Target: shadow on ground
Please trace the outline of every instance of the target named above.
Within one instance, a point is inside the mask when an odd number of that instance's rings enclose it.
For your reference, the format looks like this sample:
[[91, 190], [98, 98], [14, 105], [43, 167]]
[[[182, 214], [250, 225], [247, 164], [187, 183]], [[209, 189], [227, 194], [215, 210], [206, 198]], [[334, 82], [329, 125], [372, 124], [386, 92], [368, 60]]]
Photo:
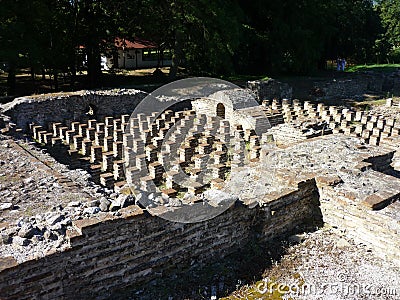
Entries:
[[[228, 296], [240, 287], [244, 285], [254, 283], [262, 279], [265, 271], [281, 261], [291, 245], [301, 243], [294, 236], [290, 236], [272, 240], [268, 242], [260, 242], [255, 235], [245, 246], [222, 259], [218, 259], [207, 267], [199, 268], [194, 261], [191, 269], [176, 272], [171, 276], [162, 276], [162, 278], [154, 280], [145, 286], [137, 289], [129, 294], [125, 294], [123, 298], [134, 300], [139, 299], [143, 300], [152, 299], [189, 299], [193, 300], [202, 299], [210, 299], [212, 295], [217, 295], [217, 298]], [[307, 232], [315, 231], [318, 227], [308, 228]], [[114, 295], [118, 298], [121, 295]]]

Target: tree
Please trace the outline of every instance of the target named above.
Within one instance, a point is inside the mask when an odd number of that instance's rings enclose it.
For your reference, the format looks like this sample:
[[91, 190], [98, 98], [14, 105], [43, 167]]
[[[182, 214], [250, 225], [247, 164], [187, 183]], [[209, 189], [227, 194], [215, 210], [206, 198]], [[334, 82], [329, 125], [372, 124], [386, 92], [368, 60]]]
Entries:
[[280, 73], [284, 72], [297, 73], [307, 73], [318, 68], [324, 68], [326, 59], [336, 59], [338, 55], [364, 61], [369, 60], [373, 55], [373, 46], [380, 29], [378, 15], [374, 9], [372, 0], [357, 0], [353, 1], [337, 0], [318, 1], [314, 0], [283, 0], [279, 2], [257, 0], [249, 2], [241, 0], [240, 4], [247, 17], [243, 25], [246, 34], [241, 39], [241, 53], [238, 57], [244, 57], [245, 61], [236, 66], [241, 70], [245, 66], [246, 60], [250, 62], [250, 70], [261, 73], [266, 71]]
[[253, 62], [253, 70], [257, 72], [265, 72], [265, 68], [272, 72], [293, 72], [302, 73], [307, 72], [317, 67], [317, 63], [322, 57], [325, 44], [331, 35], [333, 30], [329, 22], [330, 8], [330, 3], [314, 0], [283, 0], [279, 2], [267, 2], [260, 0], [252, 1], [249, 6], [247, 1], [242, 0], [240, 3], [247, 16], [245, 23], [243, 24], [246, 34], [242, 39], [241, 48], [246, 49], [248, 59]]
[[8, 66], [8, 76], [7, 81], [8, 89], [8, 93], [12, 95], [16, 93], [16, 73], [18, 68], [22, 65], [26, 65], [29, 59], [33, 64], [36, 58], [35, 55], [39, 53], [38, 45], [32, 34], [39, 25], [38, 19], [33, 17], [34, 15], [29, 14], [28, 12], [37, 12], [37, 7], [40, 3], [37, 1], [18, 1], [6, 0], [2, 2], [2, 8], [0, 11], [0, 28], [1, 32], [0, 41], [1, 46], [0, 51], [0, 60], [6, 62]]
[[374, 44], [381, 31], [379, 16], [374, 9], [374, 5], [372, 0], [359, 0], [348, 2], [350, 1], [339, 1], [333, 6], [336, 23], [335, 33], [333, 37], [334, 51], [331, 55], [344, 56], [352, 59], [357, 62], [365, 63], [372, 60], [374, 56]]
[[138, 33], [156, 42], [164, 48], [169, 48], [173, 50], [172, 60], [173, 64], [170, 70], [170, 77], [174, 78], [179, 66], [186, 67], [192, 74], [212, 74], [233, 72], [233, 64], [232, 60], [234, 52], [238, 45], [240, 26], [240, 9], [235, 1], [221, 0], [212, 1], [204, 0], [195, 1], [183, 0], [149, 0], [142, 2], [140, 26]]
[[[380, 16], [384, 27], [384, 31], [381, 35], [376, 44], [376, 49], [381, 51], [377, 51], [380, 55], [380, 57], [385, 56], [385, 58], [393, 61], [400, 62], [400, 2], [393, 0], [379, 0], [376, 9]], [[386, 52], [383, 56], [382, 52]]]
[[77, 47], [84, 49], [87, 60], [88, 83], [90, 87], [100, 86], [101, 82], [101, 66], [100, 55], [113, 49], [116, 36], [132, 40], [139, 37], [153, 41], [159, 46], [159, 54], [165, 49], [172, 49], [172, 66], [170, 70], [171, 79], [175, 77], [180, 66], [185, 67], [190, 74], [209, 75], [220, 75], [234, 72], [245, 73], [308, 73], [323, 66], [326, 60], [343, 56], [357, 62], [366, 62], [378, 59], [400, 60], [400, 2], [392, 0], [329, 0], [325, 1], [313, 0], [250, 1], [240, 0], [143, 0], [139, 1], [123, 0], [3, 0], [0, 12], [0, 61], [7, 62], [9, 93], [15, 93], [15, 75], [19, 67], [30, 67], [33, 80], [37, 72], [45, 70], [53, 77], [57, 89], [58, 73], [70, 73], [73, 83], [77, 62]]
[[98, 85], [101, 80], [101, 47], [110, 37], [110, 33], [109, 12], [107, 9], [107, 1], [98, 0], [72, 0], [71, 4], [73, 8], [75, 16], [75, 22], [76, 46], [82, 46], [84, 47], [87, 59], [87, 68], [88, 82], [90, 87], [94, 87]]
[[74, 41], [70, 24], [70, 1], [66, 0], [36, 0], [32, 1], [24, 0], [6, 0], [2, 2], [2, 9], [0, 15], [1, 34], [0, 39], [2, 46], [0, 53], [1, 60], [5, 61], [9, 64], [8, 76], [9, 90], [10, 94], [15, 94], [15, 75], [18, 68], [30, 68], [33, 81], [37, 72], [47, 69], [54, 78], [57, 86], [57, 79], [59, 71], [68, 69], [71, 61], [74, 61]]

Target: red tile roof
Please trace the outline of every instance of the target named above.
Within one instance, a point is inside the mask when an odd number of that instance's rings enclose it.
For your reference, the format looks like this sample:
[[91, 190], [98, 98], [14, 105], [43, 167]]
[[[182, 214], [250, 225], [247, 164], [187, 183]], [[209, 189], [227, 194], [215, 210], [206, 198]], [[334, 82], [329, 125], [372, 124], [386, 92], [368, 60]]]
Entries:
[[157, 46], [155, 43], [137, 38], [134, 39], [134, 42], [132, 42], [126, 39], [116, 38], [115, 41], [115, 46], [118, 48], [133, 49], [155, 48], [157, 48]]
[[[134, 43], [126, 39], [119, 38], [115, 38], [115, 44], [114, 42], [115, 47], [119, 48], [132, 49], [140, 49], [157, 48], [157, 44], [153, 42], [137, 38], [134, 39]], [[83, 45], [80, 45], [76, 47], [79, 49], [83, 49], [87, 48]]]

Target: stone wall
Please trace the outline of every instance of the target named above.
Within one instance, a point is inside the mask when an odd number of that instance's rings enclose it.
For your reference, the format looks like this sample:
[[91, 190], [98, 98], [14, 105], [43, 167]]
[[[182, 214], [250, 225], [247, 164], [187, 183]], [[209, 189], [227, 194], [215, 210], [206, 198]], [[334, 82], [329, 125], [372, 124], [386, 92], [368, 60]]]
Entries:
[[340, 99], [349, 98], [359, 97], [368, 91], [368, 81], [362, 78], [358, 78], [354, 79], [338, 80], [327, 82], [322, 89], [323, 93], [323, 97], [319, 97], [322, 99], [331, 99], [336, 98]]
[[[33, 123], [44, 126], [53, 122], [80, 121], [91, 118], [96, 118], [101, 119], [101, 117], [125, 114], [131, 114], [134, 109], [141, 100], [146, 97], [147, 93], [137, 90], [129, 90], [87, 91], [82, 91], [71, 93], [64, 93], [50, 94], [17, 98], [13, 101], [2, 106], [2, 113], [10, 117], [12, 122], [18, 127], [24, 130], [28, 130], [28, 124]], [[91, 107], [94, 115], [88, 114]]]
[[248, 108], [234, 109], [228, 101], [224, 102], [219, 102], [213, 99], [197, 99], [192, 102], [193, 107], [197, 115], [204, 114], [210, 116], [217, 117], [216, 109], [218, 104], [223, 104], [225, 112], [225, 119], [230, 122], [231, 130], [235, 130], [238, 125], [242, 126], [243, 130], [249, 130], [253, 129], [257, 130], [258, 124], [261, 120], [268, 123], [268, 124], [261, 129], [256, 132], [265, 131], [271, 127], [268, 121], [268, 117], [271, 117], [271, 115], [263, 112], [261, 106], [249, 106]]
[[86, 219], [74, 221], [75, 231], [69, 231], [70, 249], [66, 251], [49, 255], [42, 259], [28, 261], [18, 265], [13, 259], [7, 258], [0, 259], [0, 294], [2, 299], [30, 299], [34, 298], [57, 299], [123, 299], [137, 289], [142, 288], [153, 279], [162, 278], [181, 270], [203, 266], [232, 252], [246, 243], [254, 235], [261, 240], [268, 240], [298, 230], [305, 224], [313, 220], [321, 221], [317, 188], [314, 180], [309, 180], [299, 184], [297, 189], [264, 201], [264, 205], [251, 208], [239, 202], [220, 215], [210, 220], [192, 224], [172, 223], [160, 218], [150, 216], [136, 205], [123, 209], [119, 217], [109, 215], [100, 219]]
[[292, 99], [293, 89], [287, 83], [283, 83], [273, 79], [269, 79], [264, 81], [265, 80], [248, 81], [246, 87], [252, 91], [255, 95], [257, 100], [261, 103], [261, 101], [268, 99], [268, 100], [277, 99]]
[[[386, 202], [393, 203], [379, 210], [371, 210], [367, 205], [356, 205], [353, 196], [349, 193], [341, 193], [335, 192], [334, 183], [330, 182], [321, 183], [317, 178], [320, 194], [321, 192], [321, 207], [325, 222], [341, 230], [358, 242], [368, 246], [373, 249], [374, 254], [395, 264], [400, 265], [400, 241], [398, 237], [399, 227], [399, 214], [400, 208], [399, 195], [395, 192], [391, 194], [392, 190], [389, 186], [381, 195], [372, 195], [367, 197], [366, 201], [382, 201], [387, 198]], [[387, 178], [390, 183], [390, 176], [383, 174], [376, 176], [378, 180]]]
[[320, 92], [315, 95], [317, 100], [322, 99], [336, 99], [357, 98], [362, 98], [364, 94], [369, 93], [387, 95], [387, 94], [396, 96], [400, 95], [400, 72], [399, 71], [387, 74], [369, 72], [362, 73], [352, 76], [346, 76], [347, 78], [334, 79], [328, 82], [316, 83], [314, 90], [318, 90]]

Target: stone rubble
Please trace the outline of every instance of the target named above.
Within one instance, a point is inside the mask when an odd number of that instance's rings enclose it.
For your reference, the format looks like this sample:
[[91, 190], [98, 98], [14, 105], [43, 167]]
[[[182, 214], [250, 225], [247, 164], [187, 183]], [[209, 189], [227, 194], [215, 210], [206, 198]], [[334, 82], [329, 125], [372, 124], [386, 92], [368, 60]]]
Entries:
[[[54, 250], [61, 251], [69, 246], [65, 234], [72, 225], [72, 221], [84, 218], [90, 218], [98, 214], [117, 210], [128, 205], [134, 204], [134, 197], [130, 195], [120, 195], [97, 185], [89, 180], [90, 176], [86, 171], [78, 169], [71, 170], [66, 166], [61, 164], [33, 144], [20, 140], [16, 142], [5, 136], [0, 136], [0, 214], [0, 256], [13, 256], [20, 262], [24, 261], [33, 254], [41, 257]], [[59, 182], [56, 174], [61, 174], [75, 184], [72, 187]], [[114, 209], [110, 206], [114, 202]], [[52, 167], [47, 167], [43, 162]]]

